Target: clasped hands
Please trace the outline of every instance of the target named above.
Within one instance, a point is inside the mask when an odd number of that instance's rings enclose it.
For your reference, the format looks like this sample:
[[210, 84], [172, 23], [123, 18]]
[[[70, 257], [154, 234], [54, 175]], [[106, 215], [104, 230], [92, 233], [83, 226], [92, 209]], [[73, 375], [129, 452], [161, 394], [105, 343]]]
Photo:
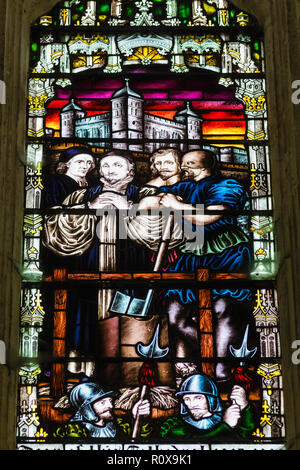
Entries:
[[143, 210], [159, 209], [166, 208], [176, 210], [184, 210], [186, 205], [183, 203], [181, 198], [172, 194], [168, 193], [159, 193], [158, 195], [152, 196], [148, 196], [144, 198], [140, 201], [138, 209]]
[[127, 200], [127, 197], [120, 194], [115, 193], [111, 192], [104, 192], [98, 196], [94, 201], [88, 203], [88, 207], [91, 209], [95, 209], [114, 208], [122, 210], [127, 210], [131, 208], [132, 202]]

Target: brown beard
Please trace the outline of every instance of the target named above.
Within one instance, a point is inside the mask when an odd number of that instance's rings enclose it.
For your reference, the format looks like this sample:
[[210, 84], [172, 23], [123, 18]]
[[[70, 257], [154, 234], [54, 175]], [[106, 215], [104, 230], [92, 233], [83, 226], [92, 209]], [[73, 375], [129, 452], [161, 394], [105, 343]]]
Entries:
[[109, 421], [113, 420], [112, 410], [109, 409], [109, 410], [104, 411], [101, 415], [101, 419], [106, 420], [104, 421]]
[[192, 172], [188, 170], [184, 170], [183, 172], [182, 170], [181, 176], [181, 180], [185, 181], [189, 180], [193, 180], [194, 179], [194, 175], [193, 172]]
[[169, 179], [170, 177], [174, 175], [173, 173], [169, 172], [164, 172], [166, 173], [162, 174], [159, 175], [162, 180], [165, 181]]
[[203, 414], [198, 412], [202, 410], [197, 411], [199, 410], [196, 409], [194, 410], [189, 410], [190, 413], [194, 420], [195, 418], [196, 422], [198, 420], [202, 418], [203, 418]]

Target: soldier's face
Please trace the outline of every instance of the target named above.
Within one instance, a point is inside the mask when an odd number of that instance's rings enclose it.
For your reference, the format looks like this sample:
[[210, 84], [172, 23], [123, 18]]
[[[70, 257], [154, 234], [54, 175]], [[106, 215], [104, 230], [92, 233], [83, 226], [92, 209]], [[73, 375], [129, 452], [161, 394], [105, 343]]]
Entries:
[[108, 181], [112, 183], [116, 182], [121, 181], [127, 177], [129, 173], [129, 166], [128, 162], [126, 158], [120, 157], [108, 156], [110, 157], [105, 157], [101, 160], [100, 165], [100, 174]]
[[88, 172], [93, 168], [94, 162], [92, 156], [88, 154], [80, 154], [71, 158], [67, 163], [67, 169], [66, 174], [74, 179], [81, 178], [85, 177]]
[[188, 408], [189, 412], [195, 420], [198, 420], [204, 417], [207, 417], [211, 415], [209, 408], [207, 399], [205, 395], [192, 393], [193, 394], [186, 394], [183, 396], [183, 400], [186, 407]]
[[172, 153], [171, 153], [161, 156], [157, 156], [154, 161], [154, 166], [157, 171], [158, 172], [160, 177], [164, 180], [166, 180], [173, 176], [179, 174], [180, 170], [176, 161]]
[[99, 418], [100, 419], [108, 420], [109, 421], [113, 419], [112, 411], [113, 409], [113, 401], [111, 397], [107, 397], [99, 400], [93, 403], [93, 408], [96, 414]]

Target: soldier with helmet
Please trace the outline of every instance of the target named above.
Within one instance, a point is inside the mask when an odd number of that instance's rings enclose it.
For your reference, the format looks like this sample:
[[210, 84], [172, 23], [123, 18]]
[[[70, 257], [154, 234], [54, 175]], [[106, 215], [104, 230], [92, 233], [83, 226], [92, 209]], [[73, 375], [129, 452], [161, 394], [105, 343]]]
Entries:
[[114, 422], [112, 413], [113, 407], [113, 400], [117, 395], [117, 393], [111, 390], [105, 391], [95, 383], [88, 382], [80, 384], [72, 389], [70, 396], [70, 402], [77, 411], [70, 420], [71, 423], [77, 423], [84, 427], [90, 437], [111, 438], [116, 436], [116, 427]]
[[[118, 392], [111, 390], [105, 390], [97, 384], [93, 382], [83, 382], [71, 389], [70, 398], [70, 402], [76, 411], [67, 424], [55, 431], [54, 438], [84, 438], [88, 437], [95, 438], [108, 439], [115, 438], [124, 439], [128, 438], [128, 430], [130, 427], [130, 423], [123, 423], [121, 418], [117, 423], [113, 415], [114, 404], [114, 399], [118, 397]], [[150, 405], [146, 404], [139, 409], [140, 415], [148, 415], [150, 411]]]
[[[250, 436], [254, 430], [254, 423], [252, 417], [252, 412], [246, 396], [245, 390], [241, 387], [237, 385], [233, 386], [230, 396], [231, 404], [225, 407], [221, 400], [217, 387], [213, 379], [206, 375], [202, 374], [193, 374], [184, 380], [181, 385], [180, 389], [175, 395], [180, 401], [180, 416], [171, 417], [161, 423], [158, 431], [161, 436], [171, 441], [181, 440], [185, 438], [189, 440], [199, 440], [199, 437], [204, 438], [237, 438], [239, 437], [244, 439]], [[141, 411], [145, 417], [147, 400], [143, 400], [135, 404], [132, 411], [134, 417]]]
[[194, 374], [185, 379], [176, 395], [180, 400], [181, 404], [180, 413], [180, 417], [170, 418], [161, 425], [160, 436], [173, 440], [184, 437], [188, 439], [203, 437], [220, 437], [228, 436], [246, 438], [254, 431], [254, 424], [252, 418], [252, 412], [248, 403], [245, 390], [242, 387], [234, 385], [230, 395], [231, 404], [226, 408], [222, 404], [215, 382], [209, 377], [203, 374]]
[[[155, 430], [164, 438], [174, 442], [178, 439], [199, 440], [199, 437], [204, 438], [245, 438], [249, 437], [254, 431], [254, 424], [251, 410], [244, 389], [238, 385], [233, 386], [229, 399], [232, 403], [226, 407], [222, 402], [216, 385], [212, 378], [203, 374], [193, 374], [185, 379], [182, 383], [180, 389], [175, 395], [180, 401], [180, 416], [170, 417], [166, 420], [152, 427], [151, 437], [153, 439]], [[92, 382], [83, 382], [73, 388], [70, 394], [70, 402], [76, 411], [67, 424], [56, 430], [54, 438], [80, 438], [87, 437], [104, 439], [115, 438], [126, 441], [131, 433], [131, 423], [125, 423], [121, 418], [116, 421], [113, 413], [114, 407], [114, 399], [117, 398], [118, 392], [111, 390], [105, 390], [97, 384]], [[147, 421], [151, 414], [151, 403], [146, 397], [136, 402], [131, 410], [132, 416], [135, 420], [138, 415]]]

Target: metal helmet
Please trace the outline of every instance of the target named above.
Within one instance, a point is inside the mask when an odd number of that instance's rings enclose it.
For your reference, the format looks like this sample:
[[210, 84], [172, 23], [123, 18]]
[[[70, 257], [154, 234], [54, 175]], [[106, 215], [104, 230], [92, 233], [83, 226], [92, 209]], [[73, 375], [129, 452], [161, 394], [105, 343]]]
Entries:
[[[218, 390], [216, 385], [213, 380], [209, 377], [205, 375], [201, 374], [194, 374], [186, 379], [182, 384], [179, 392], [175, 393], [177, 397], [181, 397], [186, 394], [200, 394], [205, 395], [208, 401], [209, 411], [212, 413], [220, 412], [222, 409], [220, 402]], [[181, 406], [181, 414], [187, 414], [188, 412], [187, 407], [182, 403]]]
[[73, 388], [70, 394], [70, 401], [73, 406], [78, 409], [78, 410], [72, 419], [72, 421], [83, 421], [94, 422], [99, 419], [93, 409], [92, 404], [97, 401], [104, 398], [109, 397], [114, 397], [118, 394], [113, 391], [109, 391], [105, 392], [100, 386], [94, 383], [90, 382], [86, 382], [78, 385]]

